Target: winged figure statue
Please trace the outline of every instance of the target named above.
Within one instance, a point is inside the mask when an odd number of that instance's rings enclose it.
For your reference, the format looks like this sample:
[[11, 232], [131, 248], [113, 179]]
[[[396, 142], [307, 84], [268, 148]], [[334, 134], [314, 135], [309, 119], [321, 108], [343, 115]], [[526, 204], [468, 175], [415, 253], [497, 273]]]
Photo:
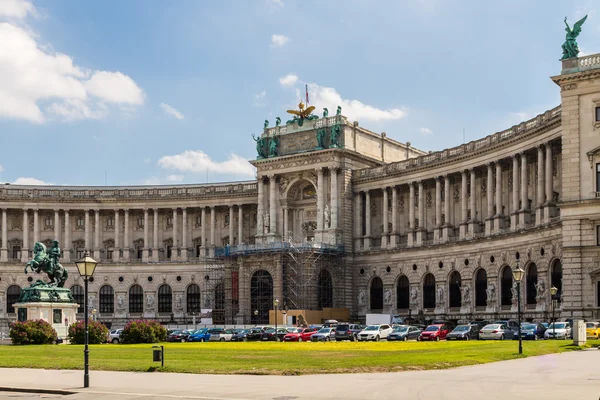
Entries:
[[309, 106], [309, 107], [305, 109], [305, 105], [301, 102], [298, 104], [299, 110], [287, 110], [287, 113], [294, 115], [302, 119], [307, 119], [315, 109], [315, 106]]
[[572, 30], [568, 25], [566, 16], [564, 21], [566, 26], [566, 38], [564, 43], [562, 46], [563, 52], [563, 56], [560, 60], [577, 57], [579, 52], [578, 45], [576, 39], [582, 30], [582, 26], [587, 19], [587, 15], [581, 19], [574, 24]]

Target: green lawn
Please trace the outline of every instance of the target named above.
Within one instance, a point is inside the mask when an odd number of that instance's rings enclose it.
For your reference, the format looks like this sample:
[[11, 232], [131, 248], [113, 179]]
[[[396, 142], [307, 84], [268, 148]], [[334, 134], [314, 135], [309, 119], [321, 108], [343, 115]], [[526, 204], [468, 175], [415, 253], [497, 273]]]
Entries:
[[[330, 343], [263, 343], [259, 342], [241, 343], [165, 343], [165, 367], [160, 369], [160, 363], [152, 363], [151, 345], [115, 345], [111, 344], [90, 346], [90, 368], [94, 370], [141, 371], [158, 370], [168, 372], [232, 374], [301, 374], [393, 371], [449, 368], [518, 358], [516, 341], [493, 342], [489, 341], [470, 341], [466, 342], [397, 342], [363, 343], [348, 342]], [[43, 346], [0, 346], [0, 367], [42, 368], [55, 369], [83, 369], [83, 345], [48, 345]], [[578, 349], [567, 341], [532, 341], [523, 343], [525, 356], [549, 354]]]

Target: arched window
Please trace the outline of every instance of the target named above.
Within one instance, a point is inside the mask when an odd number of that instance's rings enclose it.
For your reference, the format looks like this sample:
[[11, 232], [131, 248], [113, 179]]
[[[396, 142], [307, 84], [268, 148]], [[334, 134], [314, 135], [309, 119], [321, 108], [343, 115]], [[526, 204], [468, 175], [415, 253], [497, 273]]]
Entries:
[[559, 303], [562, 298], [562, 283], [563, 271], [562, 264], [560, 260], [555, 260], [552, 265], [551, 274], [551, 286], [549, 287], [555, 286], [558, 290], [555, 298]]
[[215, 300], [214, 307], [212, 312], [213, 322], [215, 324], [225, 324], [225, 293], [224, 284], [225, 283], [221, 282], [215, 286], [214, 292]]
[[477, 272], [476, 276], [475, 287], [475, 303], [476, 307], [483, 307], [487, 306], [488, 299], [487, 298], [487, 274], [485, 269], [480, 268]]
[[328, 270], [322, 269], [319, 274], [318, 283], [318, 308], [320, 309], [333, 307], [333, 286], [331, 274]]
[[527, 305], [535, 305], [537, 302], [536, 296], [537, 292], [536, 288], [538, 281], [537, 267], [535, 263], [531, 263], [527, 268], [526, 281], [526, 293]]
[[113, 288], [109, 285], [105, 285], [100, 288], [99, 293], [99, 303], [100, 313], [114, 313], [114, 293]]
[[158, 313], [172, 313], [172, 291], [170, 285], [164, 284], [159, 287], [158, 292]]
[[6, 308], [7, 312], [12, 314], [15, 313], [14, 304], [17, 303], [20, 297], [21, 293], [21, 289], [18, 285], [13, 285], [9, 287], [8, 286], [7, 293]]
[[383, 284], [382, 280], [378, 277], [374, 277], [371, 282], [370, 291], [370, 310], [383, 310]]
[[512, 305], [512, 291], [511, 291], [513, 283], [512, 270], [508, 265], [502, 269], [501, 280], [501, 306], [508, 306]]
[[82, 286], [80, 285], [73, 285], [71, 288], [71, 292], [73, 297], [75, 301], [79, 306], [77, 312], [78, 313], [84, 313], [84, 290]]
[[201, 308], [201, 294], [199, 286], [196, 284], [192, 284], [188, 286], [186, 294], [186, 306], [187, 312], [200, 312]]
[[462, 303], [461, 292], [461, 288], [462, 282], [460, 274], [458, 271], [454, 271], [450, 274], [449, 285], [449, 306], [452, 308], [457, 308], [461, 307]]
[[143, 313], [143, 290], [141, 286], [137, 285], [133, 285], [129, 290], [129, 313]]
[[410, 286], [408, 277], [405, 274], [399, 277], [397, 284], [397, 309], [410, 309], [410, 302], [409, 298], [410, 294], [410, 290], [409, 286]]
[[273, 280], [271, 275], [268, 271], [262, 270], [258, 270], [252, 275], [250, 289], [252, 323], [259, 324], [269, 323], [269, 311], [273, 305]]
[[434, 309], [436, 304], [436, 295], [435, 286], [436, 284], [434, 275], [430, 273], [425, 275], [423, 282], [423, 307], [426, 309]]

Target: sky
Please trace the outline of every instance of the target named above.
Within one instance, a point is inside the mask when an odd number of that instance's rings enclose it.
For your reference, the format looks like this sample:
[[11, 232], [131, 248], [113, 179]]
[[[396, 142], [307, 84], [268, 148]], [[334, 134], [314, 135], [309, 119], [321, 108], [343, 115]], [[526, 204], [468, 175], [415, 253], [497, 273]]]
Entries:
[[501, 2], [446, 0], [325, 0], [235, 0], [213, 1], [105, 0], [100, 2], [64, 0], [0, 0], [0, 181], [16, 184], [126, 185], [200, 183], [255, 179], [255, 169], [246, 161], [256, 156], [252, 135], [261, 133], [265, 118], [273, 125], [277, 116], [286, 121], [286, 109], [295, 108], [308, 84], [310, 103], [318, 109], [342, 107], [342, 114], [368, 129], [426, 151], [442, 150], [501, 131], [560, 104], [560, 90], [548, 77], [560, 74], [565, 15], [571, 24], [588, 13], [579, 42], [582, 55], [600, 53], [600, 15], [595, 1], [505, 0]]

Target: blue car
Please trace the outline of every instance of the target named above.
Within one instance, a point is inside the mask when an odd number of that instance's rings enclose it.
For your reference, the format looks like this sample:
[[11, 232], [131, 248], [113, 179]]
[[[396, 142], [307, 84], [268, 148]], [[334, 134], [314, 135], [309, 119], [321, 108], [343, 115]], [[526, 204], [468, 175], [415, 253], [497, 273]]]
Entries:
[[187, 340], [187, 341], [192, 342], [205, 342], [209, 340], [210, 336], [209, 329], [205, 328], [203, 328], [195, 331], [191, 334], [189, 336]]
[[[521, 338], [524, 340], [533, 340], [544, 339], [544, 335], [546, 328], [540, 323], [521, 323]], [[518, 334], [515, 334], [513, 339], [518, 340]]]

